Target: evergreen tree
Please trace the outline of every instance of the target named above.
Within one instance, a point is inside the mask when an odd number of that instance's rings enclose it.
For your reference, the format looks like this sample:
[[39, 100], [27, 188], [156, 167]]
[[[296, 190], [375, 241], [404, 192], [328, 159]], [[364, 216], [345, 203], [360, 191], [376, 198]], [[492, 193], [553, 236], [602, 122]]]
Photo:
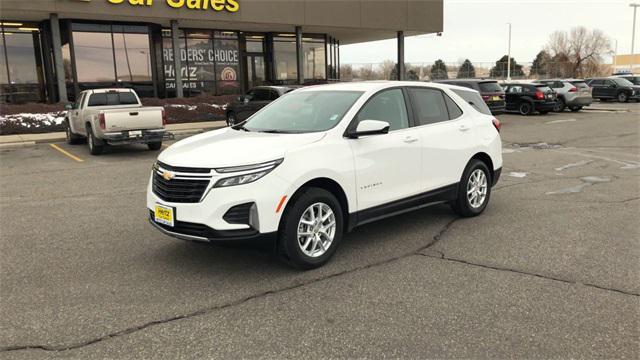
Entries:
[[473, 65], [469, 59], [466, 59], [463, 63], [458, 70], [457, 78], [475, 78], [476, 76], [475, 69]]
[[[508, 58], [506, 54], [496, 62], [495, 66], [491, 68], [490, 72], [490, 76], [494, 78], [507, 78], [507, 70]], [[522, 69], [522, 65], [517, 64], [514, 58], [511, 58], [510, 65], [510, 71], [511, 69], [510, 76], [513, 77], [524, 77], [524, 73]]]
[[530, 71], [530, 76], [546, 77], [548, 74], [548, 67], [550, 59], [550, 56], [545, 50], [541, 50], [536, 56], [532, 64]]
[[448, 71], [446, 66], [444, 62], [440, 59], [439, 59], [435, 61], [430, 70], [430, 76], [431, 80], [437, 80], [448, 79]]

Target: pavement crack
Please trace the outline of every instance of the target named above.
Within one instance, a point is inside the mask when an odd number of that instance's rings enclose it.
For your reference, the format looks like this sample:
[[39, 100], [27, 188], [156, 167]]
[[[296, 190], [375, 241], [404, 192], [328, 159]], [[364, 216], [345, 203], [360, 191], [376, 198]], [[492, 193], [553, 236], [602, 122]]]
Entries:
[[529, 276], [576, 285], [580, 285], [618, 293], [630, 296], [640, 297], [640, 293], [636, 293], [624, 290], [588, 283], [555, 277], [536, 273], [528, 272], [511, 268], [487, 265], [460, 259], [448, 257], [441, 251], [431, 250], [440, 253], [436, 256], [426, 253], [419, 253], [418, 255], [437, 259], [445, 261], [454, 262], [466, 265], [499, 271], [508, 272]]
[[[243, 304], [247, 302], [268, 296], [296, 289], [348, 274], [384, 265], [406, 258], [417, 255], [435, 245], [450, 228], [459, 218], [454, 218], [445, 224], [433, 237], [429, 243], [413, 251], [398, 256], [350, 269], [345, 270], [322, 277], [283, 287], [276, 289], [268, 290], [220, 305], [212, 306], [197, 310], [186, 314], [178, 315], [159, 320], [150, 321], [143, 324], [116, 331], [94, 338], [67, 345], [40, 345], [36, 344], [18, 345], [0, 346], [0, 352], [6, 352], [26, 350], [41, 350], [49, 352], [61, 352], [78, 349], [110, 339], [128, 335], [155, 326], [165, 324], [184, 319], [188, 319]], [[442, 253], [436, 250], [429, 250], [438, 253]]]

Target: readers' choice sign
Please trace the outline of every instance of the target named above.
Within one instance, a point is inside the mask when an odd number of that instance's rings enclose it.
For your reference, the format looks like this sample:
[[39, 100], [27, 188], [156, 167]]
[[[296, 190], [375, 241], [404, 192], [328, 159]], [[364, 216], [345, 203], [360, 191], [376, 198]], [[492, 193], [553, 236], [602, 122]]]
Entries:
[[[156, 2], [163, 2], [171, 8], [182, 9], [180, 8], [195, 10], [211, 10], [220, 12], [223, 11], [234, 13], [238, 11], [240, 7], [238, 0], [156, 0]], [[110, 3], [115, 4], [127, 4], [133, 6], [154, 6], [154, 0], [106, 0]]]

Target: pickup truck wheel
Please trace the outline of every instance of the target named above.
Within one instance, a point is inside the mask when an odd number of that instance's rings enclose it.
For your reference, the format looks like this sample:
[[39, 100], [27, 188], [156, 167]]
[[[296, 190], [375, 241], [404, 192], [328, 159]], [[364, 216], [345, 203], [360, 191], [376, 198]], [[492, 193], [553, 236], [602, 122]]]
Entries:
[[160, 141], [158, 142], [151, 142], [147, 144], [148, 148], [152, 151], [156, 151], [160, 149], [162, 146], [162, 142]]
[[617, 96], [617, 98], [618, 102], [623, 103], [628, 101], [628, 95], [624, 92], [620, 92]]
[[461, 216], [466, 217], [471, 217], [476, 216], [482, 213], [486, 207], [490, 199], [492, 179], [488, 168], [486, 164], [479, 160], [473, 159], [467, 166], [464, 172], [458, 187], [457, 199], [452, 203], [452, 207], [455, 212]]
[[531, 103], [527, 102], [522, 102], [519, 106], [518, 110], [521, 115], [529, 115], [532, 113], [533, 107]]
[[87, 128], [87, 135], [88, 133], [87, 141], [89, 145], [91, 155], [98, 155], [102, 154], [104, 150], [104, 146], [96, 144], [96, 141], [92, 131], [91, 128]]
[[316, 268], [326, 263], [335, 252], [341, 240], [343, 232], [343, 215], [341, 206], [335, 196], [326, 190], [318, 188], [305, 188], [300, 195], [295, 197], [287, 207], [283, 215], [278, 234], [278, 247], [280, 252], [290, 265], [303, 270]]
[[67, 143], [71, 145], [80, 143], [82, 139], [83, 138], [79, 136], [72, 132], [68, 119], [66, 122], [65, 120], [66, 128], [66, 139]]

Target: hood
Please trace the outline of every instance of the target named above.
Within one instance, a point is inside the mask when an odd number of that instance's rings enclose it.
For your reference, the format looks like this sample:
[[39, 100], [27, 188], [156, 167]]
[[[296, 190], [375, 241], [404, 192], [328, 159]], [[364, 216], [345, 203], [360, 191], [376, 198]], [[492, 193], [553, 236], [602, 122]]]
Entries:
[[173, 144], [159, 155], [158, 160], [172, 166], [211, 168], [248, 165], [260, 163], [283, 158], [288, 151], [317, 141], [323, 138], [325, 133], [321, 132], [301, 134], [274, 134], [255, 132], [249, 132], [225, 128], [190, 137]]

